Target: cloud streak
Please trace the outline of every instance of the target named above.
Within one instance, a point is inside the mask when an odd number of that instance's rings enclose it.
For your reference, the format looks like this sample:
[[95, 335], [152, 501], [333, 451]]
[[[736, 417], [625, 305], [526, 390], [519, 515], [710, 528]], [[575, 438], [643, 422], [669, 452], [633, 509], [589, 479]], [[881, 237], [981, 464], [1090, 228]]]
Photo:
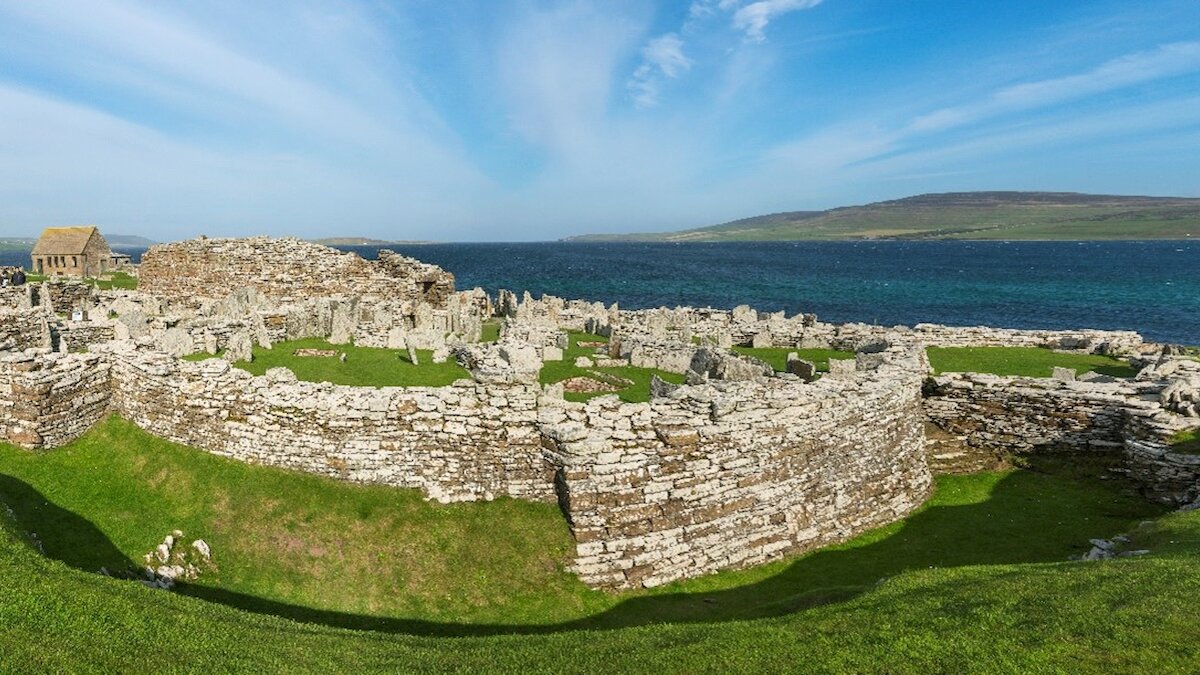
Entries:
[[744, 32], [747, 39], [753, 42], [761, 42], [766, 40], [765, 30], [768, 24], [779, 16], [796, 11], [810, 9], [822, 4], [822, 0], [758, 0], [736, 10], [731, 21], [734, 27]]
[[683, 52], [683, 41], [676, 33], [668, 33], [652, 40], [641, 50], [643, 62], [635, 71], [628, 85], [633, 94], [636, 105], [641, 108], [647, 108], [659, 105], [659, 96], [663, 78], [674, 79], [690, 68], [693, 62]]

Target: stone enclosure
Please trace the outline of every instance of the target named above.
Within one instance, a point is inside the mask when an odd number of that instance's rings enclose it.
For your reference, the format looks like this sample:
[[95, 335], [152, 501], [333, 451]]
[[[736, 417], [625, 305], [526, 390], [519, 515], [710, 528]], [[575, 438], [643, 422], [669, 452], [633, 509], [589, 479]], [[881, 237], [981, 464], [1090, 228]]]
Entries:
[[[455, 290], [452, 276], [436, 267], [384, 251], [376, 262], [296, 240], [197, 240], [156, 247], [145, 255], [137, 293], [45, 283], [0, 298], [0, 438], [34, 450], [62, 446], [111, 413], [120, 415], [157, 436], [237, 459], [351, 480], [414, 488], [441, 502], [515, 498], [559, 503], [577, 541], [574, 570], [591, 586], [616, 589], [647, 586], [762, 562], [841, 540], [904, 516], [923, 502], [932, 486], [927, 428], [954, 439], [957, 454], [1085, 452], [1110, 454], [1150, 498], [1179, 503], [1200, 497], [1200, 458], [1171, 453], [1166, 438], [1200, 416], [1200, 364], [1144, 344], [1136, 333], [1101, 331], [1026, 331], [922, 325], [915, 328], [825, 324], [813, 316], [685, 308], [630, 311], [588, 302]], [[353, 387], [299, 381], [285, 368], [255, 377], [228, 364], [249, 355], [250, 347], [303, 337], [370, 346], [433, 349], [436, 359], [456, 358], [471, 375], [447, 387]], [[1021, 345], [1125, 355], [1145, 361], [1136, 380], [1011, 378], [959, 373], [929, 377], [923, 349], [927, 346]], [[596, 359], [687, 374], [687, 385], [657, 384], [649, 403], [624, 403], [610, 395], [575, 404], [562, 399], [562, 388], [537, 384], [542, 361], [562, 359], [563, 330], [585, 330], [610, 337], [606, 353]], [[779, 374], [727, 351], [735, 345], [839, 348], [859, 352], [824, 378]], [[499, 343], [478, 343], [483, 320], [504, 321]], [[180, 356], [223, 352], [227, 360], [183, 361]]]

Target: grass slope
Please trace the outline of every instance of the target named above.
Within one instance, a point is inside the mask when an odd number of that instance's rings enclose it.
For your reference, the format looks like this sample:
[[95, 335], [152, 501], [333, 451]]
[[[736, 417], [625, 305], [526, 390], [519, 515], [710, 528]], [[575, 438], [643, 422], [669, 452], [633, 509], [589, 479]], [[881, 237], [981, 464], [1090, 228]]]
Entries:
[[1054, 367], [1074, 368], [1080, 374], [1093, 371], [1116, 377], [1132, 377], [1137, 373], [1128, 363], [1108, 356], [1059, 352], [1047, 349], [1019, 347], [930, 347], [927, 351], [930, 362], [936, 373], [955, 372], [977, 372], [1008, 376], [1051, 377]]
[[[234, 365], [255, 375], [263, 375], [269, 368], [284, 367], [291, 369], [300, 380], [358, 386], [446, 386], [460, 379], [469, 378], [470, 374], [452, 358], [441, 364], [432, 362], [432, 351], [417, 350], [418, 364], [414, 366], [405, 351], [356, 346], [351, 344], [333, 345], [318, 337], [277, 343], [270, 349], [253, 346], [253, 360], [249, 362], [238, 362]], [[301, 357], [294, 355], [297, 349], [333, 350], [348, 355], [344, 363], [337, 357]], [[197, 353], [184, 358], [194, 361], [216, 358], [214, 354]]]
[[977, 192], [920, 195], [903, 199], [833, 209], [821, 212], [801, 211], [753, 217], [713, 226], [677, 232], [623, 235], [588, 235], [571, 239], [582, 241], [625, 240], [648, 241], [738, 241], [825, 240], [870, 238], [1047, 240], [1138, 239], [1180, 239], [1200, 236], [1200, 199], [1110, 196], [1067, 193]]
[[[649, 387], [652, 376], [657, 375], [666, 382], [681, 383], [685, 380], [683, 375], [654, 369], [631, 367], [605, 367], [581, 368], [573, 365], [577, 357], [589, 357], [604, 356], [608, 353], [605, 348], [587, 347], [580, 346], [580, 342], [608, 343], [608, 337], [572, 331], [568, 333], [568, 346], [561, 361], [549, 361], [544, 364], [540, 373], [540, 382], [544, 384], [553, 384], [574, 377], [590, 377], [594, 379], [602, 379], [608, 376], [632, 382], [633, 383], [615, 392], [621, 400], [629, 402], [644, 402], [650, 399]], [[563, 395], [566, 400], [575, 401], [584, 401], [607, 393], [573, 393], [569, 392]]]
[[[121, 670], [274, 671], [420, 670], [425, 671], [710, 671], [849, 670], [863, 672], [1191, 671], [1200, 666], [1200, 627], [1193, 618], [1200, 588], [1200, 512], [1173, 514], [1137, 532], [1135, 545], [1152, 548], [1153, 556], [1098, 563], [1062, 562], [1094, 536], [1110, 536], [1157, 512], [1105, 482], [1051, 468], [942, 478], [935, 496], [917, 515], [842, 545], [756, 570], [719, 574], [650, 593], [619, 596], [590, 592], [608, 620], [519, 628], [510, 622], [467, 630], [460, 624], [353, 620], [340, 613], [306, 615], [306, 625], [260, 612], [285, 606], [254, 606], [241, 595], [214, 596], [226, 605], [79, 572], [100, 561], [99, 553], [132, 556], [147, 550], [172, 526], [210, 538], [224, 585], [240, 574], [257, 595], [297, 591], [323, 601], [359, 603], [354, 596], [386, 598], [387, 581], [379, 576], [397, 559], [381, 558], [368, 565], [380, 546], [404, 549], [415, 532], [419, 548], [439, 541], [471, 547], [464, 565], [501, 573], [481, 586], [529, 574], [530, 569], [488, 549], [526, 545], [508, 540], [539, 536], [536, 511], [516, 515], [513, 502], [443, 506], [422, 503], [401, 491], [360, 487], [241, 464], [153, 440], [113, 420], [70, 448], [39, 456], [7, 447], [0, 450], [0, 501], [11, 504], [16, 523], [0, 518], [0, 657], [21, 669], [67, 671]], [[330, 564], [342, 574], [316, 574], [297, 551], [253, 543], [283, 533], [338, 532], [344, 544]], [[466, 604], [455, 593], [477, 577], [458, 567], [425, 579], [426, 585], [452, 584], [411, 612], [448, 613], [440, 604]], [[422, 525], [397, 536], [369, 525], [376, 517]], [[556, 587], [537, 574], [529, 582], [554, 604], [563, 601]], [[38, 554], [21, 532], [35, 528], [50, 558]], [[445, 566], [468, 553], [460, 550], [438, 561]], [[479, 522], [478, 530], [456, 530], [455, 523]], [[226, 490], [228, 502], [211, 491]]]

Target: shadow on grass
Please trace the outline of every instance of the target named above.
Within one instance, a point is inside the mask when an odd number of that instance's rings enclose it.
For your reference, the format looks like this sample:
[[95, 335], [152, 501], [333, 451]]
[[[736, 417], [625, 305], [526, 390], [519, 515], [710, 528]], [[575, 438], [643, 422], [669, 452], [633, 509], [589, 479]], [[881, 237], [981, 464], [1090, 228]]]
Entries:
[[1130, 364], [1118, 364], [1098, 366], [1094, 367], [1093, 371], [1100, 374], [1120, 378], [1132, 378], [1138, 373]]
[[[601, 630], [659, 623], [697, 623], [752, 619], [790, 614], [814, 606], [845, 601], [875, 586], [881, 580], [915, 569], [993, 564], [1064, 562], [1071, 554], [1086, 551], [1088, 537], [1113, 536], [1130, 522], [1160, 514], [1161, 508], [1088, 479], [1062, 476], [1063, 467], [1052, 464], [1006, 474], [994, 484], [987, 498], [977, 502], [929, 505], [902, 522], [877, 530], [838, 547], [826, 548], [796, 559], [771, 576], [736, 587], [710, 591], [662, 592], [630, 597], [610, 609], [583, 619], [545, 625], [462, 624], [353, 614], [309, 608], [201, 585], [181, 585], [176, 592], [254, 612], [334, 627], [425, 636], [472, 636], [506, 634], [539, 634], [578, 630]], [[70, 553], [75, 546], [95, 546], [110, 556], [116, 549], [90, 522], [46, 503], [43, 525], [82, 531], [64, 539], [68, 547], [46, 546], [46, 554], [83, 569], [90, 568], [70, 561], [91, 561], [95, 557]], [[27, 485], [7, 477], [0, 490], [24, 490], [27, 503], [41, 498]], [[354, 579], [347, 579], [347, 593], [353, 593]]]
[[98, 572], [102, 566], [121, 571], [133, 568], [133, 563], [90, 521], [53, 503], [28, 483], [6, 474], [0, 474], [0, 504], [7, 505], [12, 512], [18, 527], [36, 541], [44, 555], [78, 569], [89, 572]]

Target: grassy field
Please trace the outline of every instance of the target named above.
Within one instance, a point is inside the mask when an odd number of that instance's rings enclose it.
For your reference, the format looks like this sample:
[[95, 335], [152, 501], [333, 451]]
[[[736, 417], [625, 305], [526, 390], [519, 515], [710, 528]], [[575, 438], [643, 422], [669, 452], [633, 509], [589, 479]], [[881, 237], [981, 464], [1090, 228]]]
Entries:
[[818, 372], [827, 372], [829, 359], [855, 359], [855, 353], [828, 349], [801, 349], [782, 347], [756, 348], [735, 346], [732, 351], [757, 358], [769, 364], [777, 372], [785, 372], [788, 353], [796, 352], [799, 358], [814, 363]]
[[[138, 278], [123, 272], [118, 271], [113, 273], [106, 278], [95, 278], [87, 280], [100, 290], [109, 290], [113, 289], [130, 290], [136, 290], [138, 286]], [[28, 283], [37, 283], [45, 281], [51, 278], [47, 275], [41, 275], [33, 273], [27, 273], [26, 278]]]
[[113, 273], [106, 279], [102, 278], [92, 280], [99, 290], [104, 290], [118, 289], [121, 290], [136, 290], [138, 286], [138, 278], [123, 272], [118, 271]]
[[[0, 648], [5, 662], [33, 670], [196, 670], [317, 671], [380, 670], [753, 672], [803, 669], [872, 672], [1184, 671], [1200, 668], [1200, 628], [1193, 616], [1200, 589], [1200, 512], [1173, 514], [1138, 530], [1137, 523], [1160, 512], [1081, 468], [1047, 464], [1023, 470], [941, 478], [932, 501], [910, 518], [835, 547], [747, 571], [723, 573], [649, 592], [615, 595], [587, 590], [558, 568], [570, 539], [554, 507], [510, 501], [442, 506], [424, 502], [408, 491], [353, 485], [235, 462], [155, 440], [114, 419], [67, 448], [39, 455], [0, 445], [0, 501], [11, 506], [14, 523], [0, 510]], [[174, 527], [211, 542], [218, 571], [176, 594], [82, 572], [140, 557]], [[1087, 548], [1087, 539], [1131, 531], [1154, 555], [1099, 563], [1065, 562]], [[47, 556], [39, 555], [24, 532], [35, 531]]]
[[1137, 373], [1125, 362], [1108, 356], [1057, 352], [1049, 349], [1016, 347], [974, 347], [964, 348], [930, 347], [927, 351], [930, 362], [936, 373], [953, 372], [976, 372], [1010, 376], [1051, 377], [1054, 367], [1074, 368], [1080, 374], [1093, 371], [1116, 377], [1131, 377]]
[[[649, 387], [652, 376], [656, 374], [666, 382], [681, 383], [685, 380], [682, 375], [653, 369], [629, 367], [581, 368], [574, 366], [575, 358], [583, 356], [593, 358], [597, 356], [597, 348], [580, 346], [578, 342], [608, 342], [607, 337], [578, 332], [568, 332], [569, 346], [564, 351], [563, 361], [550, 361], [545, 363], [540, 373], [540, 381], [544, 384], [553, 384], [574, 377], [590, 377], [595, 379], [609, 376], [632, 382], [615, 393], [623, 400], [629, 402], [641, 402], [648, 401], [650, 397]], [[583, 401], [606, 393], [567, 393], [563, 396], [570, 401]], [[600, 356], [606, 355], [607, 351], [601, 347]]]
[[[277, 343], [267, 350], [257, 346], [252, 349], [254, 358], [251, 362], [238, 362], [233, 365], [256, 375], [263, 375], [269, 368], [286, 367], [292, 370], [300, 380], [358, 386], [446, 386], [459, 379], [470, 378], [470, 374], [452, 358], [441, 364], [433, 363], [431, 351], [417, 350], [418, 364], [413, 366], [405, 351], [347, 345], [333, 345], [322, 339], [311, 338]], [[337, 357], [299, 357], [293, 353], [298, 349], [334, 350], [347, 355], [345, 363]], [[188, 360], [197, 361], [216, 357], [203, 352], [184, 357]]]
[[483, 322], [482, 326], [480, 343], [490, 343], [498, 341], [500, 336], [501, 322], [493, 320]]

